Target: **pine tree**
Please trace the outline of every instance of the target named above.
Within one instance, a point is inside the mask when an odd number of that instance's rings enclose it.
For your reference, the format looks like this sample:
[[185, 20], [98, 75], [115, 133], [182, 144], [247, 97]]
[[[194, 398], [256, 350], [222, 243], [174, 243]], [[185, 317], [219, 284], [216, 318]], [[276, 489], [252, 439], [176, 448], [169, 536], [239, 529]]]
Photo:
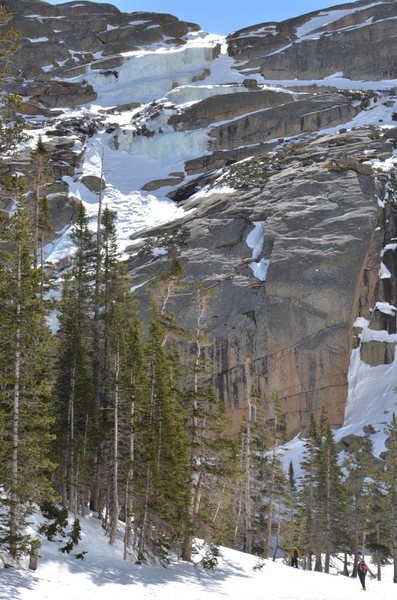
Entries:
[[350, 447], [347, 455], [342, 464], [345, 475], [344, 486], [349, 500], [348, 512], [345, 525], [351, 541], [351, 551], [354, 555], [353, 577], [357, 577], [357, 566], [359, 553], [361, 549], [365, 544], [365, 540], [368, 521], [368, 485], [371, 472], [371, 455], [372, 445], [368, 437], [364, 437], [355, 439]]
[[238, 483], [235, 501], [236, 505], [235, 524], [235, 545], [239, 548], [241, 543], [243, 550], [248, 553], [252, 553], [254, 545], [254, 520], [259, 521], [259, 528], [263, 529], [263, 492], [262, 485], [258, 483], [263, 478], [256, 474], [263, 465], [261, 458], [267, 449], [264, 433], [263, 411], [260, 410], [260, 400], [257, 394], [251, 392], [251, 365], [246, 364], [246, 379], [248, 384], [246, 417], [243, 422], [240, 434], [240, 462], [239, 466], [241, 474], [237, 482]]
[[[291, 498], [288, 488], [287, 478], [282, 465], [282, 443], [285, 437], [285, 421], [278, 402], [277, 392], [273, 393], [269, 405], [273, 418], [265, 417], [264, 405], [257, 391], [253, 390], [247, 402], [247, 416], [243, 423], [241, 432], [240, 475], [237, 488], [235, 517], [236, 521], [236, 537], [235, 544], [246, 552], [268, 557], [272, 548], [274, 560], [278, 550], [280, 538], [286, 535], [284, 528], [286, 520], [290, 514]], [[251, 381], [249, 365], [246, 371], [247, 382]]]
[[49, 153], [44, 144], [40, 136], [34, 149], [31, 153], [31, 157], [33, 170], [33, 199], [34, 203], [33, 212], [33, 219], [35, 246], [34, 252], [35, 266], [40, 265], [43, 270], [43, 249], [45, 233], [49, 233], [52, 229], [49, 216], [48, 202], [43, 189], [46, 183], [50, 182], [51, 173], [51, 169], [49, 165]]
[[206, 520], [206, 535], [209, 536], [209, 521], [207, 517], [200, 518], [200, 513], [210, 493], [215, 479], [218, 485], [232, 474], [234, 465], [229, 452], [230, 448], [224, 434], [227, 424], [224, 414], [224, 408], [211, 382], [211, 365], [208, 359], [211, 354], [212, 343], [205, 335], [210, 309], [210, 299], [215, 294], [212, 288], [204, 289], [200, 283], [195, 286], [192, 316], [194, 320], [194, 329], [190, 337], [190, 355], [185, 357], [184, 404], [188, 431], [190, 450], [189, 473], [189, 499], [186, 514], [186, 526], [182, 549], [182, 558], [188, 561], [192, 558], [193, 540], [202, 529]]
[[[109, 399], [109, 410], [112, 416], [112, 423], [110, 428], [111, 436], [110, 464], [111, 482], [109, 493], [109, 499], [110, 543], [115, 543], [120, 509], [125, 503], [125, 486], [124, 482], [127, 475], [123, 467], [125, 460], [122, 453], [125, 438], [130, 439], [131, 430], [129, 426], [129, 419], [131, 412], [129, 401], [132, 388], [130, 377], [131, 373], [129, 358], [135, 361], [135, 356], [131, 358], [131, 343], [128, 338], [129, 333], [134, 333], [131, 327], [134, 311], [131, 294], [129, 290], [129, 283], [120, 265], [118, 276], [111, 291], [112, 298], [107, 319], [105, 335], [108, 340], [108, 362], [106, 368], [106, 394]], [[124, 414], [127, 409], [127, 422]], [[120, 476], [124, 471], [123, 480]]]
[[318, 450], [318, 432], [316, 423], [313, 414], [311, 413], [305, 444], [305, 450], [301, 464], [302, 474], [299, 496], [300, 516], [300, 525], [302, 533], [302, 543], [304, 555], [305, 566], [310, 570], [312, 569], [312, 560], [313, 554], [317, 549], [317, 544], [315, 526], [315, 512], [316, 508], [315, 501], [316, 473], [316, 458]]
[[388, 450], [385, 459], [385, 487], [388, 511], [388, 524], [391, 535], [392, 550], [394, 567], [393, 578], [393, 582], [397, 584], [397, 419], [395, 414], [393, 413], [391, 421], [386, 427], [385, 432], [387, 436], [387, 440], [386, 445]]
[[188, 478], [188, 447], [184, 421], [184, 416], [180, 403], [180, 396], [172, 366], [172, 360], [164, 343], [165, 333], [160, 321], [160, 316], [157, 306], [153, 302], [148, 341], [146, 345], [147, 385], [147, 395], [140, 407], [136, 428], [136, 445], [134, 471], [135, 491], [134, 505], [137, 542], [136, 547], [139, 560], [145, 560], [149, 557], [157, 556], [162, 562], [166, 561], [169, 549], [181, 533], [186, 505], [186, 482]]
[[2, 332], [0, 356], [1, 388], [1, 412], [4, 416], [3, 441], [5, 460], [2, 466], [2, 481], [7, 493], [5, 502], [9, 516], [9, 528], [2, 541], [7, 541], [11, 555], [15, 557], [24, 550], [26, 539], [24, 532], [27, 516], [34, 503], [39, 503], [51, 494], [50, 477], [54, 466], [49, 458], [49, 450], [52, 437], [53, 418], [52, 413], [52, 386], [50, 376], [51, 336], [46, 323], [46, 312], [40, 293], [40, 275], [34, 267], [34, 244], [31, 233], [28, 213], [22, 201], [18, 201], [14, 215], [3, 224], [2, 237], [5, 243], [0, 247], [0, 294], [2, 309], [0, 319]]
[[72, 512], [82, 511], [87, 503], [90, 486], [90, 473], [93, 469], [92, 458], [93, 431], [95, 416], [91, 375], [92, 345], [92, 286], [95, 250], [93, 237], [89, 229], [84, 207], [81, 203], [78, 208], [77, 218], [71, 236], [76, 246], [76, 251], [71, 268], [65, 277], [63, 286], [62, 299], [58, 308], [60, 329], [58, 333], [59, 347], [57, 366], [58, 428], [58, 437], [56, 447], [61, 467], [62, 479], [59, 483], [63, 502]]
[[368, 533], [366, 539], [366, 544], [373, 554], [373, 560], [377, 567], [377, 579], [381, 581], [381, 567], [388, 559], [392, 558], [392, 537], [390, 534], [390, 497], [388, 491], [388, 487], [385, 482], [388, 478], [388, 474], [383, 463], [379, 463], [371, 475], [371, 480], [368, 484], [368, 504], [369, 508], [368, 529]]
[[93, 490], [94, 506], [102, 518], [104, 527], [109, 530], [109, 542], [114, 544], [121, 503], [120, 498], [120, 479], [119, 475], [121, 434], [120, 429], [120, 411], [124, 403], [124, 388], [122, 379], [125, 366], [127, 347], [126, 332], [128, 328], [132, 297], [129, 288], [129, 280], [119, 257], [114, 214], [106, 207], [102, 215], [100, 235], [100, 254], [96, 253], [96, 266], [94, 270], [95, 288], [93, 307], [94, 320], [93, 325], [93, 386], [96, 412], [98, 416], [96, 425], [98, 444], [96, 455], [95, 476]]
[[293, 463], [291, 460], [288, 465], [287, 480], [287, 490], [283, 504], [284, 510], [284, 523], [282, 541], [283, 539], [283, 547], [286, 553], [290, 553], [291, 549], [294, 547], [300, 548], [301, 544], [301, 536], [299, 516], [298, 488]]
[[135, 305], [132, 309], [126, 334], [127, 344], [125, 360], [125, 365], [122, 376], [125, 390], [124, 413], [123, 423], [125, 432], [121, 439], [122, 451], [124, 458], [121, 477], [124, 481], [125, 497], [125, 521], [124, 544], [124, 559], [133, 552], [134, 544], [133, 528], [135, 504], [138, 493], [136, 489], [135, 464], [137, 453], [139, 457], [139, 447], [137, 451], [137, 438], [139, 441], [139, 424], [142, 420], [144, 412], [145, 400], [147, 396], [147, 373], [144, 348], [142, 325], [137, 316]]
[[114, 365], [111, 365], [110, 342], [112, 303], [118, 290], [121, 265], [119, 260], [115, 222], [115, 215], [106, 207], [101, 214], [101, 225], [97, 232], [94, 281], [93, 316], [93, 359], [92, 363], [94, 400], [97, 419], [96, 425], [97, 443], [96, 459], [92, 503], [94, 508], [102, 518], [105, 528], [109, 523], [108, 481], [110, 476], [109, 471], [111, 460], [112, 430], [113, 426], [112, 413], [112, 403], [110, 385]]
[[[274, 522], [277, 517], [277, 532], [281, 526], [281, 520], [282, 500], [287, 496], [287, 480], [282, 465], [280, 457], [281, 451], [281, 444], [285, 441], [286, 433], [285, 415], [282, 413], [277, 392], [273, 391], [269, 406], [274, 414], [273, 418], [267, 421], [266, 428], [269, 451], [264, 457], [265, 463], [265, 476], [264, 489], [266, 504], [266, 517], [267, 527], [263, 552], [264, 559], [268, 557], [273, 538]], [[275, 546], [274, 555], [278, 549]]]
[[344, 549], [343, 542], [347, 540], [343, 531], [347, 508], [346, 499], [342, 482], [342, 473], [338, 463], [338, 455], [332, 431], [325, 413], [323, 411], [320, 429], [319, 450], [317, 457], [317, 473], [316, 502], [318, 507], [317, 514], [317, 526], [321, 532], [321, 553], [325, 555], [324, 571], [329, 574], [331, 552]]

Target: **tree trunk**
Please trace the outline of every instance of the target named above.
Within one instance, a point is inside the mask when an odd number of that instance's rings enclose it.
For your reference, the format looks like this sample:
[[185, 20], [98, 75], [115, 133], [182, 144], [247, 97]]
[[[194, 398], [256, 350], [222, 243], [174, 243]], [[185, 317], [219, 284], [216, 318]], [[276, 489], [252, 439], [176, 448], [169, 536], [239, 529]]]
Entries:
[[143, 512], [138, 550], [138, 562], [142, 562], [144, 559], [144, 552], [145, 546], [146, 530], [148, 518], [149, 498], [150, 494], [151, 476], [150, 470], [148, 467], [146, 471], [145, 496], [144, 507]]
[[346, 551], [344, 554], [344, 562], [343, 571], [343, 575], [348, 576], [349, 576], [348, 563], [348, 557]]
[[249, 399], [248, 404], [248, 416], [246, 432], [245, 457], [245, 483], [244, 496], [245, 518], [244, 552], [251, 554], [252, 552], [252, 514], [251, 491], [251, 463], [250, 459], [251, 445], [251, 416], [252, 406]]
[[111, 523], [109, 542], [110, 544], [114, 544], [116, 540], [118, 522], [119, 512], [118, 485], [118, 477], [119, 455], [118, 447], [119, 441], [119, 386], [120, 364], [120, 355], [118, 350], [115, 357], [115, 380], [114, 403], [114, 422], [113, 455], [113, 466], [111, 500], [111, 506], [112, 506], [110, 519]]
[[321, 552], [317, 552], [315, 558], [315, 562], [314, 571], [321, 572], [322, 572], [322, 561]]
[[134, 420], [135, 402], [132, 400], [130, 410], [130, 422], [129, 445], [129, 462], [131, 466], [128, 471], [126, 486], [126, 515], [125, 522], [124, 545], [124, 560], [127, 560], [128, 551], [132, 544], [132, 527], [133, 505], [133, 489], [132, 489], [134, 477], [133, 462], [134, 464], [134, 447], [135, 443], [134, 432]]
[[76, 366], [73, 364], [70, 377], [70, 387], [68, 413], [68, 434], [66, 459], [67, 465], [67, 505], [70, 511], [76, 513], [77, 509], [75, 483], [75, 456], [74, 458], [75, 446], [75, 386]]
[[[11, 481], [10, 504], [10, 543], [9, 547], [11, 556], [15, 558], [17, 553], [18, 515], [18, 487], [19, 481], [18, 476], [19, 454], [19, 421], [20, 399], [21, 357], [20, 347], [21, 343], [21, 332], [19, 326], [16, 331], [15, 342], [14, 365], [14, 381], [13, 400], [12, 423], [12, 466]], [[17, 280], [17, 290], [18, 298], [21, 292], [22, 280], [21, 248], [19, 244], [18, 249]], [[19, 299], [16, 308], [16, 319], [18, 324], [21, 318], [21, 305]]]
[[[96, 420], [96, 429], [99, 434], [101, 415], [103, 419], [102, 403], [103, 401], [102, 394], [102, 385], [103, 381], [102, 366], [103, 361], [102, 350], [100, 326], [100, 302], [99, 298], [101, 270], [101, 231], [102, 209], [103, 196], [102, 185], [104, 167], [103, 154], [102, 152], [101, 167], [101, 182], [99, 196], [97, 218], [96, 245], [95, 282], [93, 316], [93, 353], [92, 370], [94, 401], [97, 415]], [[92, 500], [93, 510], [98, 512], [98, 516], [103, 508], [102, 489], [102, 483], [101, 464], [103, 453], [103, 444], [102, 441], [96, 451], [95, 464], [94, 491]]]
[[272, 535], [273, 521], [274, 499], [275, 475], [275, 467], [276, 445], [276, 441], [273, 447], [272, 456], [271, 477], [268, 498], [268, 512], [267, 533], [265, 545], [264, 550], [264, 558], [268, 558], [271, 543]]
[[40, 544], [37, 540], [32, 540], [30, 552], [29, 557], [29, 569], [34, 571], [37, 570], [39, 554], [39, 550]]
[[281, 502], [278, 503], [278, 507], [277, 514], [278, 514], [277, 529], [276, 535], [275, 544], [273, 555], [273, 562], [275, 562], [277, 555], [279, 543], [281, 527], [281, 516], [280, 518], [281, 510]]

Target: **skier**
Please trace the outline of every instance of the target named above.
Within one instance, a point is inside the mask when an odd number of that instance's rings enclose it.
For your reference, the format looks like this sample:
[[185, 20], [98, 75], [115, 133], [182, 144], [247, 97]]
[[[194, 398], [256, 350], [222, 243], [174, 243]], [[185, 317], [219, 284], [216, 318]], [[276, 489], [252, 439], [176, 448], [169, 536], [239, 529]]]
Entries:
[[368, 571], [369, 575], [370, 573], [371, 578], [375, 576], [373, 574], [371, 571], [368, 566], [365, 562], [363, 557], [362, 556], [358, 564], [357, 569], [358, 574], [362, 587], [362, 588], [365, 592], [366, 588], [365, 583], [365, 579]]
[[298, 568], [298, 560], [299, 552], [297, 547], [295, 547], [292, 549], [291, 558], [291, 566], [294, 567]]

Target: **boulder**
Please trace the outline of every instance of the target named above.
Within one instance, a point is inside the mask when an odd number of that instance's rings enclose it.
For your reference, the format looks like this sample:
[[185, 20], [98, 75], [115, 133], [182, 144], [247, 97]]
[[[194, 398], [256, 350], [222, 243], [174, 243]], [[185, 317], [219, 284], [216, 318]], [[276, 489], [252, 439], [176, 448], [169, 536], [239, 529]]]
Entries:
[[183, 181], [184, 177], [182, 175], [177, 177], [172, 177], [161, 179], [151, 181], [145, 184], [142, 189], [146, 191], [153, 191], [161, 188], [167, 186], [174, 186], [178, 185]]
[[100, 177], [90, 175], [88, 176], [84, 176], [81, 178], [81, 182], [92, 192], [98, 193], [106, 188], [106, 183], [103, 178], [102, 182]]

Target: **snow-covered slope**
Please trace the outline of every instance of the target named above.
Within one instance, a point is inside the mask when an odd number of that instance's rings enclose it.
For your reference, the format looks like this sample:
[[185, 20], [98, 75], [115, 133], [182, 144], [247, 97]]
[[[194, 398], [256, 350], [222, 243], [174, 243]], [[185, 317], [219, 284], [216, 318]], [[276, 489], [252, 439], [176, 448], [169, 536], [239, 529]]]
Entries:
[[[261, 561], [256, 557], [222, 547], [218, 566], [213, 571], [191, 564], [172, 562], [169, 568], [137, 565], [122, 560], [120, 542], [114, 547], [109, 546], [98, 519], [88, 517], [81, 520], [83, 534], [81, 542], [70, 556], [61, 553], [57, 542], [44, 542], [40, 552], [38, 569], [34, 572], [18, 568], [2, 569], [0, 584], [0, 597], [4, 600], [103, 600], [130, 600], [134, 598], [141, 600], [184, 600], [188, 597], [194, 600], [239, 600], [243, 599], [260, 600], [267, 598], [274, 600], [360, 600], [362, 593], [358, 580], [336, 574], [339, 564], [332, 574], [315, 573], [292, 568], [281, 561]], [[382, 568], [382, 581], [371, 580], [367, 581], [367, 598], [395, 599], [395, 586], [392, 582], [392, 565]], [[76, 559], [75, 553], [87, 551], [84, 560]], [[263, 565], [262, 570], [254, 569], [259, 565]]]

